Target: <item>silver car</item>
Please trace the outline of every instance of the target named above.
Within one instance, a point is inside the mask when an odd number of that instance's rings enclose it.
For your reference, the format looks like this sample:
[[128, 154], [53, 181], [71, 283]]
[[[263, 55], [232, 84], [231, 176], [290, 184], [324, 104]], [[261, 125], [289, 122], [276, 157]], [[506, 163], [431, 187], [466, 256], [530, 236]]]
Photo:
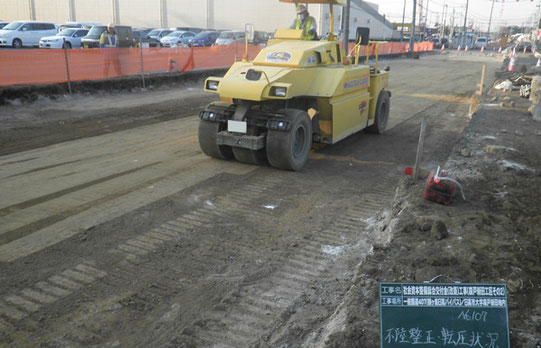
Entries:
[[244, 43], [245, 41], [245, 32], [240, 30], [235, 30], [237, 31], [226, 31], [222, 32], [215, 42], [215, 45], [228, 45], [234, 43]]
[[75, 48], [81, 48], [81, 39], [88, 34], [89, 30], [85, 29], [67, 28], [62, 31], [54, 36], [50, 36], [41, 38], [39, 44], [39, 48], [53, 48], [60, 49], [65, 47], [66, 49]]
[[179, 46], [184, 43], [182, 42], [183, 38], [185, 40], [194, 36], [195, 36], [195, 33], [187, 31], [175, 31], [165, 36], [160, 40], [162, 47], [175, 47]]

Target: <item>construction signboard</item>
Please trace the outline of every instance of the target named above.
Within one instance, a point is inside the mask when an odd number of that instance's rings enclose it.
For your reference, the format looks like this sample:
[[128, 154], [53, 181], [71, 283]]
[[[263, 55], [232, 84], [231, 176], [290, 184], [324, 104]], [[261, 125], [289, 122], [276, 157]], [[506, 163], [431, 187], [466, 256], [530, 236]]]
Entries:
[[507, 293], [506, 284], [418, 283], [380, 283], [380, 304], [381, 348], [403, 348], [421, 345], [439, 347], [453, 346], [485, 348], [510, 348], [508, 316]]

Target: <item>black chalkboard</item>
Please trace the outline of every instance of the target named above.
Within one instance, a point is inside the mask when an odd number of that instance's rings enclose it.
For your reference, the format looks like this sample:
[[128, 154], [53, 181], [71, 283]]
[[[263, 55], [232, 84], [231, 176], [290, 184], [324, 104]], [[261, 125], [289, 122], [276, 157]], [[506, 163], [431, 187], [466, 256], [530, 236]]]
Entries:
[[507, 290], [505, 284], [425, 283], [380, 283], [380, 304], [381, 348], [400, 348], [424, 346], [444, 347], [510, 348], [508, 316]]

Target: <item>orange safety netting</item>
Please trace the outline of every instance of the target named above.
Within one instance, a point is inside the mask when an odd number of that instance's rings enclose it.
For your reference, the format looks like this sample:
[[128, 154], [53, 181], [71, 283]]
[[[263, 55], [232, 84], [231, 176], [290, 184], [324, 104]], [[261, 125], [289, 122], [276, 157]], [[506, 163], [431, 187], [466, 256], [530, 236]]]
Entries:
[[[410, 47], [409, 43], [388, 42], [377, 45], [379, 53], [379, 55], [400, 54], [407, 53], [410, 51]], [[424, 52], [433, 50], [433, 42], [421, 42], [414, 44], [414, 52]], [[366, 56], [368, 48], [367, 46], [361, 46], [360, 55]], [[355, 56], [355, 52], [354, 50], [355, 44], [349, 43], [349, 51]], [[376, 45], [372, 45], [370, 51], [371, 56], [375, 55], [376, 49]]]
[[[139, 74], [143, 72], [179, 72], [197, 69], [217, 68], [230, 66], [236, 61], [241, 61], [245, 53], [245, 46], [240, 43], [226, 46], [201, 47], [189, 48], [180, 47], [174, 48], [131, 48], [109, 49], [78, 49], [68, 50], [42, 49], [20, 50], [0, 50], [0, 86], [63, 83], [68, 81], [68, 64], [69, 66], [69, 80], [74, 81], [95, 80]], [[409, 43], [386, 43], [379, 45], [379, 55], [407, 53], [409, 50]], [[428, 51], [433, 49], [433, 44], [429, 42], [415, 43], [415, 52]], [[248, 49], [248, 60], [254, 59], [262, 47], [250, 45]], [[361, 47], [361, 55], [366, 55], [367, 47]], [[371, 55], [375, 54], [375, 47], [372, 47]]]

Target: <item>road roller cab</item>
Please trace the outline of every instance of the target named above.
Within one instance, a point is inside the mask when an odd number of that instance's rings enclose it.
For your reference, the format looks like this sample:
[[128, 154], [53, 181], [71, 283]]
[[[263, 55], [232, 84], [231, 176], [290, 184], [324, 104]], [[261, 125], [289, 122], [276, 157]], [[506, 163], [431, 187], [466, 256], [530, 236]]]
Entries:
[[[223, 77], [209, 77], [205, 82], [204, 90], [219, 94], [221, 101], [209, 104], [200, 114], [199, 139], [201, 149], [209, 156], [222, 159], [236, 159], [242, 162], [256, 164], [269, 164], [274, 167], [289, 170], [299, 170], [305, 165], [313, 143], [333, 144], [352, 134], [364, 129], [371, 132], [380, 133], [384, 132], [388, 119], [390, 103], [390, 93], [386, 89], [389, 77], [389, 69], [379, 69], [377, 65], [377, 43], [368, 41], [368, 28], [357, 28], [356, 60], [347, 55], [334, 36], [331, 17], [331, 28], [329, 38], [324, 40], [302, 40], [304, 31], [295, 29], [276, 30], [275, 36], [253, 61], [236, 62]], [[376, 65], [359, 64], [360, 46], [373, 45], [376, 52]], [[279, 0], [292, 3], [325, 3], [329, 5], [332, 18], [334, 5], [345, 5], [346, 0], [309, 0], [305, 1]], [[253, 32], [253, 27], [248, 27], [246, 41]]]

